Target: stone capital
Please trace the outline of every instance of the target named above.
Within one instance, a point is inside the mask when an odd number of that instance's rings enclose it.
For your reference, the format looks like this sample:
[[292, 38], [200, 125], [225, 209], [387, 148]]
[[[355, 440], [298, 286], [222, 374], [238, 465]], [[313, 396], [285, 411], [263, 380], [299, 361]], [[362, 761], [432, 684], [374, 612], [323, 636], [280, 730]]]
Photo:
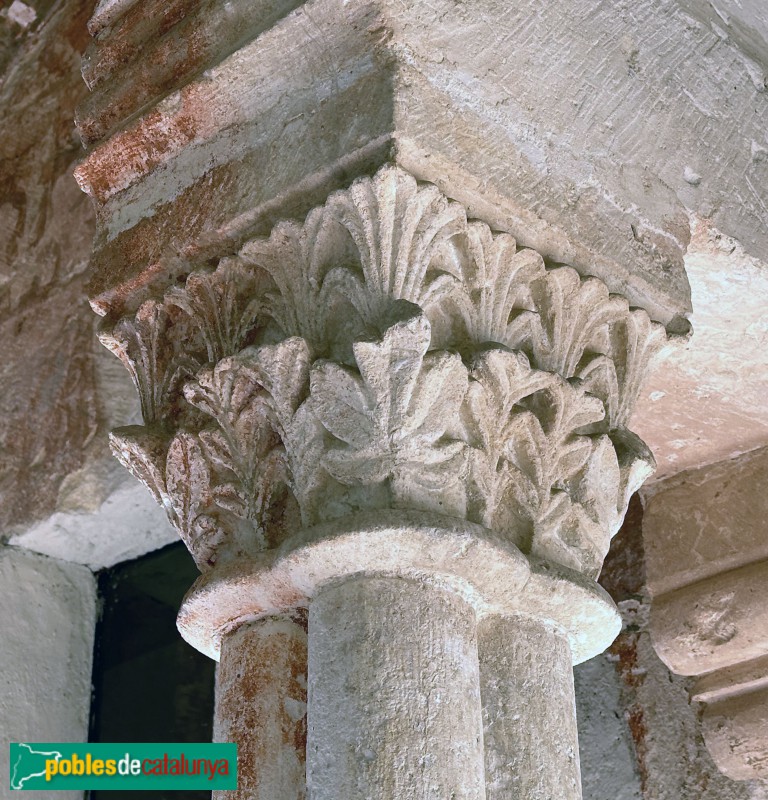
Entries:
[[[139, 392], [144, 424], [113, 431], [112, 450], [164, 508], [203, 573], [186, 597], [177, 622], [184, 637], [201, 651], [228, 662], [220, 673], [218, 735], [237, 735], [249, 754], [243, 798], [274, 796], [272, 774], [259, 768], [265, 752], [291, 761], [281, 797], [303, 798], [302, 763], [312, 797], [383, 800], [402, 794], [425, 800], [440, 786], [458, 800], [503, 800], [510, 786], [526, 787], [522, 796], [580, 797], [571, 665], [604, 650], [621, 627], [615, 606], [595, 580], [631, 497], [655, 466], [649, 449], [627, 427], [648, 368], [670, 339], [687, 332], [688, 288], [681, 262], [689, 228], [683, 208], [662, 180], [646, 172], [562, 147], [548, 120], [525, 122], [532, 103], [515, 94], [505, 62], [520, 56], [516, 8], [511, 4], [318, 0], [280, 3], [104, 0], [97, 9], [84, 74], [93, 94], [79, 110], [79, 130], [90, 151], [76, 175], [97, 206], [98, 223], [90, 285], [93, 308], [104, 317], [100, 339], [128, 368]], [[305, 703], [298, 678], [306, 663], [307, 746], [277, 700]], [[259, 732], [235, 717], [239, 696], [251, 696], [268, 717]], [[255, 688], [264, 652], [272, 652], [286, 672]], [[520, 716], [519, 683], [536, 687], [536, 701]]]
[[[253, 238], [239, 250], [139, 306], [133, 314], [105, 320], [101, 340], [123, 360], [133, 376], [141, 399], [146, 426], [118, 429], [111, 435], [114, 453], [156, 495], [211, 586], [217, 573], [246, 562], [255, 573], [271, 574], [304, 547], [302, 529], [334, 531], [358, 516], [404, 512], [422, 515], [416, 527], [449, 531], [460, 521], [489, 551], [489, 562], [509, 550], [531, 575], [526, 556], [594, 580], [632, 494], [654, 468], [650, 451], [625, 427], [649, 364], [667, 340], [665, 329], [600, 282], [565, 266], [547, 267], [541, 255], [468, 216], [465, 208], [397, 167], [387, 167], [333, 194], [301, 222], [279, 221], [268, 236]], [[451, 568], [436, 555], [428, 534], [409, 556], [397, 536], [419, 540], [412, 523], [392, 524], [392, 553], [402, 549], [404, 569], [419, 569], [450, 576]], [[343, 545], [321, 556], [349, 573], [376, 567]], [[493, 607], [480, 568], [464, 583]], [[295, 577], [291, 603], [305, 603], [313, 587]], [[268, 566], [262, 553], [276, 554]]]

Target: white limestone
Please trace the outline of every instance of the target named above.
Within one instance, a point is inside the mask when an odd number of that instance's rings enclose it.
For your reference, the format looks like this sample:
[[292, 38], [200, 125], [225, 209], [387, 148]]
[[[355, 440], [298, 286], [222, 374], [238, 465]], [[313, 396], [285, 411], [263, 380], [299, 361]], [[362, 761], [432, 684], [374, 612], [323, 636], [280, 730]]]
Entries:
[[[58, 561], [11, 547], [2, 547], [0, 551], [0, 606], [3, 610], [0, 632], [0, 675], [3, 681], [0, 696], [0, 730], [4, 744], [0, 750], [0, 770], [4, 777], [0, 789], [0, 796], [8, 799], [23, 796], [32, 800], [50, 800], [48, 791], [29, 791], [22, 795], [8, 790], [9, 763], [9, 742], [48, 742], [87, 741], [91, 685], [91, 668], [96, 617], [96, 586], [91, 572], [83, 566]], [[78, 800], [83, 792], [57, 792], [61, 800]]]
[[[595, 577], [630, 498], [653, 469], [653, 457], [642, 442], [625, 427], [648, 367], [667, 339], [663, 328], [594, 278], [582, 278], [571, 268], [546, 269], [541, 256], [479, 222], [468, 222], [463, 208], [397, 168], [384, 168], [372, 179], [361, 179], [314, 210], [303, 224], [280, 222], [269, 237], [248, 242], [236, 259], [223, 259], [215, 272], [190, 274], [183, 290], [175, 287], [104, 329], [101, 340], [128, 366], [140, 394], [145, 425], [113, 432], [113, 451], [165, 508], [202, 570], [276, 545], [289, 529], [375, 509], [411, 508], [469, 520], [506, 534], [520, 550]], [[254, 337], [265, 343], [244, 347]]]
[[459, 800], [484, 800], [483, 740], [474, 611], [458, 597], [425, 584], [396, 577], [359, 577], [323, 587], [311, 605], [309, 625], [309, 695], [307, 765], [309, 800], [431, 800], [438, 797]]
[[[386, 167], [332, 195], [301, 222], [282, 221], [212, 269], [191, 271], [186, 280], [104, 324], [101, 339], [126, 365], [138, 390], [144, 424], [113, 431], [113, 451], [163, 506], [203, 573], [179, 611], [179, 629], [188, 641], [232, 670], [226, 644], [237, 628], [309, 607], [308, 789], [313, 800], [347, 797], [482, 797], [484, 774], [497, 788], [509, 778], [497, 774], [516, 733], [488, 721], [496, 743], [484, 763], [482, 735], [471, 727], [472, 714], [481, 714], [475, 627], [478, 619], [523, 614], [558, 656], [535, 667], [548, 673], [549, 693], [561, 698], [543, 720], [563, 728], [548, 758], [515, 760], [509, 767], [532, 800], [564, 781], [573, 800], [580, 795], [570, 666], [603, 650], [619, 629], [616, 609], [594, 581], [632, 494], [653, 469], [652, 454], [626, 426], [647, 369], [668, 340], [666, 329], [597, 280], [564, 266], [547, 268], [541, 255], [467, 217], [466, 209], [398, 167]], [[498, 675], [489, 679], [489, 709], [510, 706]], [[227, 691], [229, 713], [219, 712], [220, 729], [237, 729], [239, 710]], [[280, 762], [283, 745], [263, 733], [246, 743], [252, 749], [272, 740], [269, 758]], [[499, 640], [487, 652], [492, 675], [504, 670]], [[545, 735], [532, 715], [523, 727], [533, 743]], [[461, 631], [461, 657], [439, 650]], [[434, 703], [427, 684], [433, 679], [441, 689]], [[253, 664], [240, 677], [255, 679]]]
[[764, 535], [766, 504], [761, 488], [765, 483], [768, 461], [765, 449], [717, 464], [682, 473], [657, 485], [647, 498], [643, 522], [647, 556], [648, 586], [653, 595], [650, 629], [657, 654], [676, 673], [699, 677], [692, 689], [692, 699], [706, 704], [702, 712], [704, 737], [711, 754], [724, 774], [738, 780], [768, 778], [768, 693], [768, 541]]
[[768, 405], [764, 402], [768, 389], [768, 310], [764, 299], [768, 294], [768, 267], [765, 262], [750, 257], [743, 246], [714, 227], [706, 220], [694, 220], [692, 241], [685, 258], [686, 270], [691, 282], [693, 335], [685, 347], [672, 348], [647, 381], [638, 399], [631, 426], [648, 444], [658, 462], [658, 470], [652, 481], [656, 482], [689, 469], [731, 459], [768, 443]]
[[570, 650], [565, 636], [540, 622], [522, 617], [489, 616], [479, 626], [478, 639], [484, 730], [486, 800], [548, 800], [556, 797], [560, 800], [582, 800], [576, 717]]

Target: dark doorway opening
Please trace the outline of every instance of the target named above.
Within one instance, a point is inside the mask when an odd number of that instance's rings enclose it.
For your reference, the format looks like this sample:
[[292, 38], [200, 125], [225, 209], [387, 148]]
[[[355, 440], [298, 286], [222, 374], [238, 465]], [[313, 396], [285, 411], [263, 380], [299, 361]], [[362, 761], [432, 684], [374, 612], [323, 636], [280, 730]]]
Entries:
[[[176, 615], [184, 595], [199, 574], [184, 545], [180, 543], [101, 572], [98, 577], [101, 612], [96, 632], [89, 741], [95, 742], [210, 742], [212, 737], [215, 664], [183, 641], [175, 626]], [[210, 800], [210, 791], [127, 791], [90, 791], [89, 800]]]

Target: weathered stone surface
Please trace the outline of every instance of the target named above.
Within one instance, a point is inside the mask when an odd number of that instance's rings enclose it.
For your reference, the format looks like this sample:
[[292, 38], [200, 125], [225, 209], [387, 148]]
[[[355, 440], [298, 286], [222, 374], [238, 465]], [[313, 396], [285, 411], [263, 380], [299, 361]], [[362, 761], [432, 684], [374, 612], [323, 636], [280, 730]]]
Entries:
[[[648, 631], [641, 625], [638, 630], [623, 633], [609, 651], [608, 657], [612, 659], [621, 677], [623, 688], [622, 710], [626, 717], [633, 739], [641, 781], [642, 797], [657, 800], [764, 800], [768, 795], [768, 781], [752, 780], [737, 782], [723, 775], [704, 742], [700, 706], [690, 701], [691, 680], [672, 675], [655, 653]], [[647, 604], [644, 613], [649, 611]]]
[[703, 676], [693, 689], [694, 698], [705, 703], [703, 732], [711, 753], [724, 773], [734, 779], [765, 778], [768, 755], [768, 729], [765, 724], [765, 693], [768, 682], [768, 547], [763, 532], [767, 509], [760, 487], [766, 483], [766, 450], [759, 450], [740, 458], [685, 473], [659, 484], [647, 499], [645, 532], [650, 586], [654, 593], [651, 631], [658, 654], [678, 674]]
[[719, 0], [715, 3], [702, 0], [680, 0], [680, 6], [689, 12], [699, 20], [709, 26], [721, 40], [730, 42], [743, 51], [750, 60], [745, 62], [745, 68], [751, 71], [756, 86], [759, 91], [761, 64], [765, 65], [765, 59], [768, 52], [768, 10], [762, 0]]
[[706, 706], [703, 716], [704, 735], [709, 750], [722, 772], [734, 780], [763, 779], [768, 782], [768, 700], [768, 688], [719, 700]]
[[643, 491], [645, 510], [643, 518], [648, 587], [653, 595], [662, 595], [673, 590], [752, 563], [768, 559], [768, 538], [762, 533], [768, 513], [768, 496], [758, 488], [768, 483], [768, 449], [762, 448], [751, 453], [706, 467], [682, 472]]
[[[655, 774], [662, 767], [678, 777], [705, 792], [713, 781], [711, 757], [724, 774], [738, 780], [761, 778], [767, 742], [762, 717], [762, 695], [768, 685], [768, 647], [765, 599], [768, 594], [763, 537], [755, 534], [764, 526], [764, 515], [756, 501], [755, 485], [761, 485], [764, 453], [755, 453], [738, 460], [695, 471], [661, 482], [645, 499], [646, 509], [635, 501], [608, 557], [601, 582], [609, 589], [625, 618], [625, 630], [610, 649], [633, 699], [626, 713], [636, 746], [645, 798], [648, 788], [653, 781], [659, 784], [655, 791], [672, 791]], [[682, 770], [673, 762], [674, 752], [659, 762], [648, 750], [655, 736], [668, 737], [674, 728], [679, 729], [673, 738], [695, 736], [695, 750], [701, 751], [704, 740], [711, 755], [698, 754], [688, 769]], [[740, 789], [727, 786], [719, 776], [715, 783], [726, 797], [763, 797], [768, 783], [752, 781]], [[664, 670], [650, 651], [651, 644], [668, 668], [684, 675], [704, 675], [695, 682], [663, 677]], [[674, 715], [666, 710], [660, 689], [669, 684]], [[692, 704], [695, 713], [684, 709], [680, 701], [689, 699], [708, 705]], [[646, 696], [646, 674], [653, 676], [653, 691]], [[663, 713], [663, 724], [655, 715]]]
[[486, 792], [486, 800], [503, 800], [514, 797], [536, 800], [557, 797], [563, 800], [582, 800], [581, 783], [570, 649], [566, 637], [538, 621], [519, 617], [489, 616], [480, 623], [478, 630], [478, 647], [483, 720]]
[[662, 480], [681, 471], [732, 458], [765, 445], [768, 441], [768, 405], [764, 402], [768, 389], [768, 313], [765, 302], [768, 291], [768, 265], [746, 255], [744, 248], [705, 221], [697, 220], [694, 225], [694, 235], [686, 257], [686, 270], [691, 282], [694, 312], [691, 318], [694, 332], [687, 346], [671, 351], [643, 387], [630, 425], [649, 445], [657, 460], [658, 470], [654, 480]]
[[[8, 762], [9, 742], [46, 742], [87, 741], [91, 683], [91, 668], [97, 602], [95, 581], [89, 570], [82, 566], [57, 561], [9, 547], [1, 547], [0, 552], [0, 606], [4, 610], [0, 627], [0, 674], [2, 678], [0, 697], [0, 727], [4, 744], [0, 751], [0, 768], [5, 776], [1, 794], [7, 798], [19, 795], [7, 788], [12, 766]], [[34, 800], [47, 800], [49, 792], [29, 791], [24, 795]], [[82, 792], [60, 792], [61, 800], [77, 800], [82, 797]]]
[[[639, 502], [633, 502], [625, 524], [613, 542], [600, 582], [610, 590], [624, 617], [624, 630], [606, 653], [576, 668], [575, 673], [582, 767], [585, 775], [584, 796], [593, 800], [617, 797], [629, 800], [700, 800], [764, 800], [768, 795], [768, 780], [733, 781], [722, 774], [708, 751], [708, 722], [702, 720], [702, 705], [691, 700], [707, 687], [672, 674], [655, 653], [649, 631], [651, 603], [645, 586], [642, 521], [642, 508]], [[633, 764], [626, 764], [626, 740], [629, 744]]]
[[666, 340], [664, 329], [593, 278], [583, 279], [571, 268], [546, 269], [542, 257], [478, 222], [467, 223], [465, 209], [400, 170], [384, 168], [372, 179], [361, 179], [310, 214], [304, 224], [279, 223], [268, 239], [253, 239], [236, 257], [222, 260], [214, 272], [192, 272], [184, 287], [170, 287], [162, 301], [145, 301], [134, 314], [106, 322], [101, 339], [125, 362], [140, 393], [145, 427], [123, 428], [113, 433], [114, 452], [165, 508], [202, 569], [278, 546], [290, 530], [373, 509], [405, 508], [465, 519], [505, 534], [522, 551], [595, 577], [633, 491], [652, 470], [653, 457], [625, 426], [649, 364]]
[[579, 754], [582, 777], [582, 792], [584, 800], [642, 800], [639, 771], [633, 742], [627, 722], [623, 703], [622, 684], [614, 664], [604, 655], [600, 655], [574, 668], [574, 678], [579, 744]]
[[320, 587], [350, 574], [376, 574], [382, 571], [418, 579], [461, 596], [479, 615], [525, 613], [560, 629], [568, 639], [574, 664], [602, 651], [621, 629], [616, 609], [604, 591], [587, 576], [540, 559], [527, 559], [510, 541], [478, 525], [422, 512], [388, 512], [377, 511], [303, 530], [257, 558], [244, 558], [219, 565], [198, 578], [179, 612], [178, 627], [185, 639], [200, 651], [218, 660], [222, 636], [236, 624], [309, 605]]
[[676, 672], [685, 675], [699, 675], [761, 657], [768, 653], [768, 606], [763, 599], [768, 595], [768, 559], [722, 573], [654, 598], [651, 633], [659, 656]]
[[[599, 126], [589, 133], [606, 137], [606, 156], [581, 150], [571, 86], [565, 92], [556, 85], [564, 76], [585, 82], [595, 72], [593, 60], [556, 46], [568, 13], [546, 22], [522, 25], [526, 10], [491, 3], [467, 8], [391, 5], [386, 2], [348, 5], [317, 0], [286, 15], [254, 40], [142, 114], [141, 118], [95, 149], [78, 172], [81, 183], [98, 200], [101, 211], [92, 293], [102, 311], [121, 303], [128, 292], [170, 268], [176, 255], [200, 259], [209, 248], [232, 251], [246, 237], [266, 231], [276, 216], [301, 213], [355, 173], [369, 172], [388, 162], [401, 165], [423, 180], [430, 180], [477, 215], [556, 262], [566, 262], [601, 279], [667, 324], [689, 309], [681, 256], [688, 238], [686, 216], [674, 193], [626, 153], [609, 154], [616, 133]], [[618, 45], [624, 17], [605, 3], [589, 21], [590, 37], [598, 20], [613, 48], [609, 58], [610, 94], [623, 87], [622, 104], [642, 106], [643, 82], [627, 71], [627, 56]], [[119, 90], [135, 97], [117, 117], [138, 111], [155, 96], [162, 79], [138, 74], [155, 68], [136, 63]], [[100, 112], [84, 106], [80, 128], [91, 140], [106, 135], [116, 124], [111, 96], [104, 96]], [[565, 70], [540, 56], [553, 47], [573, 62]], [[181, 27], [201, 24], [186, 19], [159, 42], [181, 41]], [[691, 32], [677, 19], [677, 32], [688, 45]], [[203, 8], [215, 28], [221, 11]], [[297, 74], [313, 75], [311, 84], [296, 84]], [[669, 94], [690, 103], [678, 85]], [[277, 17], [293, 6], [274, 6]], [[542, 97], [542, 87], [551, 87], [552, 96]], [[302, 40], [300, 52], [290, 45]]]
[[[17, 3], [0, 13], [0, 326], [0, 409], [4, 422], [0, 438], [0, 538], [58, 558], [85, 563], [97, 568], [144, 553], [171, 540], [165, 518], [116, 471], [105, 443], [105, 430], [117, 420], [126, 421], [135, 414], [135, 403], [124, 375], [94, 342], [94, 324], [84, 288], [94, 229], [93, 211], [70, 175], [82, 152], [71, 123], [75, 108], [85, 93], [79, 73], [80, 54], [89, 39], [86, 24], [92, 3], [61, 0], [54, 2]], [[147, 533], [136, 531], [132, 523], [144, 519]], [[97, 521], [91, 516], [98, 510], [104, 515]]]
[[[71, 123], [75, 107], [85, 93], [78, 76], [79, 56], [89, 37], [85, 26], [91, 5], [75, 1], [36, 4], [37, 21], [25, 28], [10, 16], [0, 19], [0, 30], [7, 39], [3, 51], [3, 71], [0, 86], [0, 302], [1, 382], [0, 411], [4, 421], [0, 439], [3, 456], [0, 466], [0, 537], [12, 526], [42, 518], [54, 509], [63, 479], [83, 466], [98, 424], [94, 369], [93, 324], [84, 291], [84, 275], [94, 230], [93, 214], [70, 175], [80, 151]], [[103, 441], [96, 446], [104, 453]]]
[[[688, 304], [681, 255], [689, 237], [685, 207], [730, 229], [753, 232], [766, 204], [762, 183], [766, 104], [758, 65], [668, 0], [634, 4], [572, 1], [552, 12], [490, 2], [475, 5], [311, 2], [300, 6], [171, 2], [163, 14], [120, 0], [101, 3], [87, 76], [96, 92], [81, 107], [80, 132], [94, 148], [77, 176], [97, 202], [99, 222], [91, 293], [105, 320], [103, 340], [128, 366], [139, 391], [145, 425], [115, 432], [114, 449], [166, 509], [204, 572], [179, 619], [185, 634], [211, 652], [231, 625], [309, 602], [333, 579], [375, 570], [374, 555], [395, 572], [463, 597], [479, 616], [491, 612], [498, 584], [477, 574], [477, 554], [496, 549], [521, 585], [508, 588], [533, 616], [551, 623], [597, 572], [632, 492], [649, 472], [652, 458], [626, 427], [648, 363], [665, 334], [685, 332]], [[586, 590], [570, 613], [588, 629], [600, 598]], [[381, 517], [404, 512], [407, 522], [362, 523], [361, 511]], [[476, 550], [445, 553], [456, 537]], [[628, 597], [626, 611], [642, 615], [644, 602]], [[749, 446], [751, 433], [742, 430], [734, 448]], [[141, 39], [147, 41], [147, 61], [136, 58]], [[670, 464], [678, 447], [674, 438], [664, 454]], [[735, 211], [726, 201], [743, 190]]]
[[696, 681], [693, 698], [701, 702], [711, 702], [744, 693], [753, 692], [768, 686], [768, 654], [738, 664], [728, 668], [705, 674]]
[[410, 800], [452, 797], [461, 800], [484, 800], [483, 740], [474, 611], [457, 596], [414, 581], [393, 577], [355, 577], [322, 589], [311, 606], [309, 624], [309, 692], [307, 770], [308, 791], [313, 800], [388, 800], [395, 797]]
[[268, 617], [239, 628], [224, 639], [222, 657], [216, 676], [216, 703], [213, 738], [215, 742], [235, 742], [238, 746], [238, 787], [236, 791], [213, 792], [213, 796], [222, 800], [304, 800], [306, 796], [305, 762], [306, 752], [307, 672], [307, 648], [306, 617], [298, 613], [292, 616]]

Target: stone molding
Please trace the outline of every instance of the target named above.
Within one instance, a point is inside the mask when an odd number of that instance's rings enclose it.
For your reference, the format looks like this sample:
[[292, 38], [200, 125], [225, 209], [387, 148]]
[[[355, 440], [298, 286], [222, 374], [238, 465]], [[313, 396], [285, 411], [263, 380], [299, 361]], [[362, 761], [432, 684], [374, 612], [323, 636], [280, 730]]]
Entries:
[[177, 620], [180, 633], [193, 647], [218, 661], [223, 638], [231, 631], [256, 619], [279, 615], [308, 605], [319, 588], [354, 574], [409, 577], [421, 583], [459, 595], [480, 618], [492, 616], [533, 617], [566, 638], [575, 665], [595, 656], [609, 646], [621, 629], [621, 619], [611, 598], [598, 584], [582, 574], [535, 557], [526, 557], [505, 537], [480, 526], [431, 513], [407, 511], [375, 512], [358, 515], [300, 531], [281, 544], [255, 558], [231, 562], [201, 575], [186, 596]]
[[[430, 5], [379, 0], [345, 4], [336, 0], [279, 0], [273, 3], [147, 0], [93, 19], [94, 40], [86, 53], [85, 78], [93, 93], [78, 111], [78, 126], [89, 153], [75, 172], [81, 187], [91, 195], [98, 212], [98, 228], [90, 270], [89, 294], [98, 311], [112, 311], [138, 285], [167, 270], [171, 261], [204, 259], [219, 246], [237, 249], [249, 236], [266, 234], [277, 218], [302, 216], [356, 175], [371, 174], [383, 164], [395, 164], [439, 188], [497, 229], [512, 232], [517, 241], [584, 274], [595, 275], [676, 332], [687, 326], [690, 296], [682, 259], [690, 236], [687, 212], [670, 187], [671, 175], [661, 176], [624, 146], [615, 150], [608, 118], [598, 135], [599, 152], [577, 136], [583, 122], [561, 85], [569, 83], [551, 61], [538, 59], [564, 36], [562, 15], [551, 9], [522, 40], [514, 34], [527, 22], [525, 8], [499, 3], [465, 6], [442, 0]], [[622, 51], [614, 41], [610, 61], [623, 79], [626, 107], [642, 108], [647, 92], [624, 74]], [[594, 89], [594, 66], [579, 50], [562, 54], [585, 92]], [[606, 7], [600, 21], [606, 33], [629, 24], [619, 13]], [[504, 63], [521, 79], [509, 82]], [[684, 25], [678, 35], [690, 41]]]
[[648, 546], [648, 585], [653, 596], [650, 630], [655, 651], [673, 672], [696, 678], [690, 695], [702, 705], [702, 730], [707, 747], [721, 772], [735, 780], [768, 779], [768, 641], [768, 563], [765, 536], [761, 536], [768, 504], [757, 487], [764, 485], [768, 464], [765, 450], [757, 450], [739, 458], [683, 473], [649, 490], [643, 520], [643, 534]]
[[655, 598], [652, 607], [651, 630], [654, 647], [662, 660], [676, 673], [697, 677], [691, 693], [692, 700], [703, 703], [702, 728], [707, 747], [721, 772], [735, 780], [768, 779], [768, 608], [764, 600], [768, 593], [768, 561], [764, 560], [721, 573]]
[[162, 504], [204, 574], [220, 563], [258, 558], [301, 528], [372, 511], [396, 509], [425, 512], [477, 524], [497, 533], [523, 553], [595, 577], [632, 494], [653, 469], [651, 452], [625, 427], [650, 362], [666, 342], [666, 330], [593, 277], [582, 277], [568, 266], [546, 265], [540, 255], [478, 221], [468, 221], [465, 208], [398, 168], [386, 167], [332, 195], [302, 222], [279, 222], [268, 237], [255, 239], [208, 271], [194, 271], [160, 298], [143, 301], [132, 316], [106, 320], [100, 339], [128, 366], [140, 396], [145, 425], [113, 431], [113, 452]]

